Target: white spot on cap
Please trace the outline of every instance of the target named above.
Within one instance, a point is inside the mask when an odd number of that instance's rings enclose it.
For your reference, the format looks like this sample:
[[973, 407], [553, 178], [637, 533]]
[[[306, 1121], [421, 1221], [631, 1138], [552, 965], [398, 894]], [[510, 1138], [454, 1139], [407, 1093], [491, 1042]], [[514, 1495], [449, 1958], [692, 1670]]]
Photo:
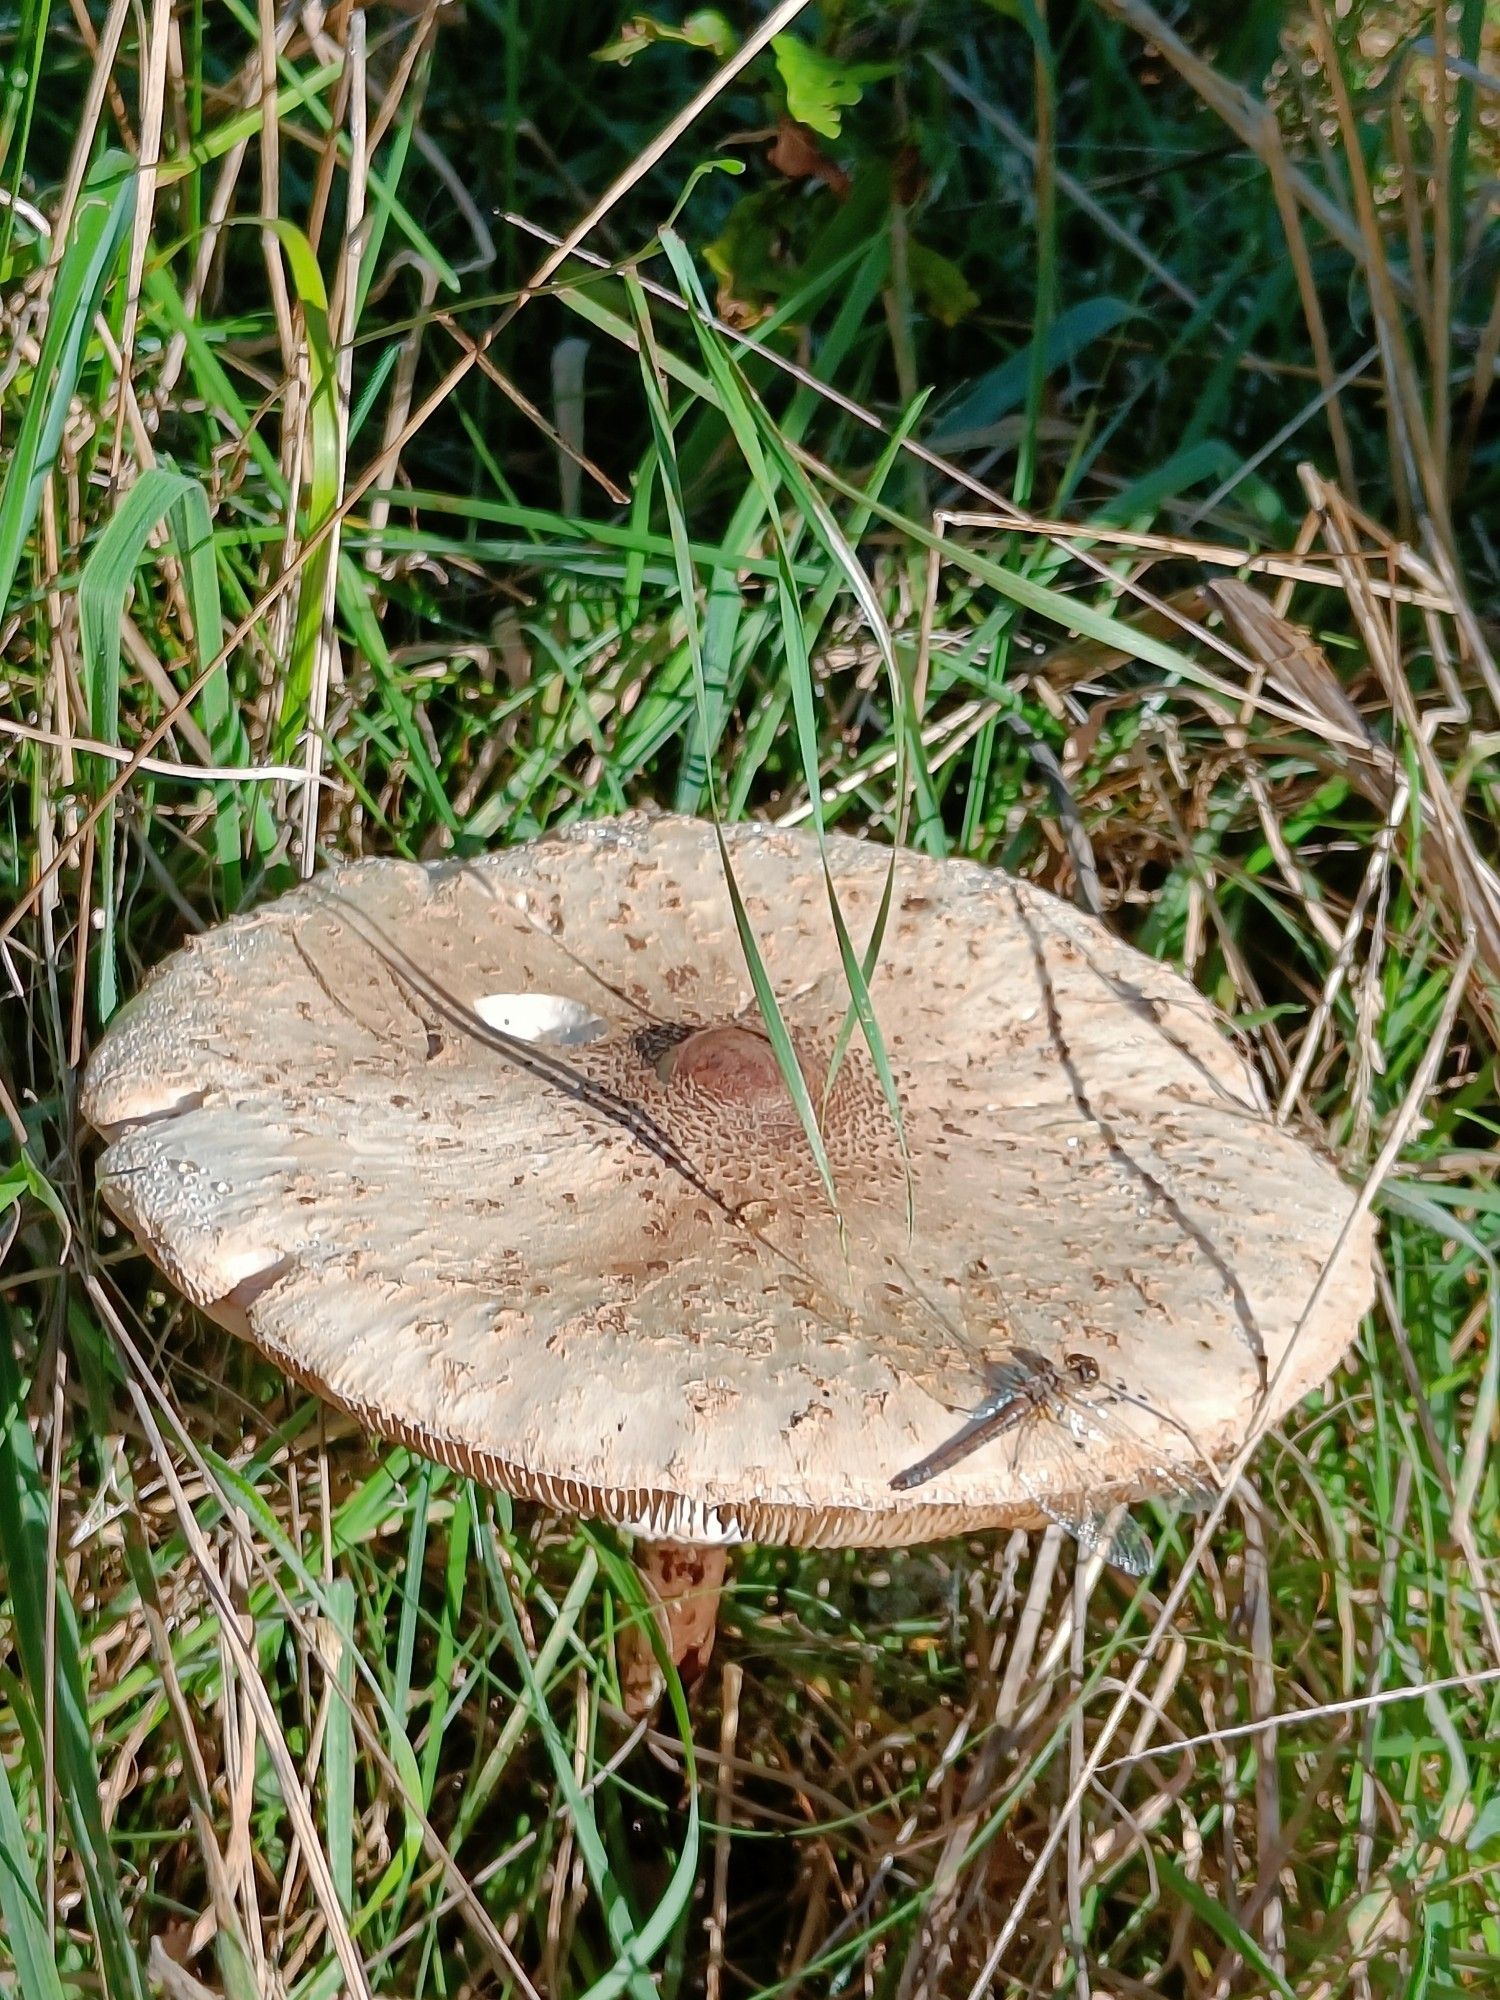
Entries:
[[605, 1032], [607, 1024], [578, 1001], [562, 996], [540, 993], [503, 993], [480, 997], [473, 1002], [474, 1010], [489, 1026], [524, 1041], [575, 1045], [588, 1042]]

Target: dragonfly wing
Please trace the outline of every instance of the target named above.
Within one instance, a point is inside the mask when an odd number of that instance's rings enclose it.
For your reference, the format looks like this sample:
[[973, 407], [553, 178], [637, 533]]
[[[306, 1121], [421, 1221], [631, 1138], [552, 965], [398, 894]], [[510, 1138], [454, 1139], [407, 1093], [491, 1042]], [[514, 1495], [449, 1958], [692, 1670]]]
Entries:
[[[1092, 1441], [1097, 1462], [1108, 1469], [1108, 1484], [1115, 1489], [1143, 1488], [1190, 1505], [1201, 1504], [1218, 1490], [1211, 1466], [1186, 1430], [1122, 1388], [1083, 1392], [1069, 1387], [1059, 1405], [1059, 1428], [1066, 1435]], [[1140, 1427], [1143, 1423], [1155, 1433], [1150, 1436]], [[1169, 1441], [1163, 1444], [1163, 1429]]]
[[1105, 1478], [1094, 1432], [1063, 1404], [1044, 1403], [1037, 1405], [1017, 1431], [1014, 1460], [1017, 1476], [1024, 1490], [1044, 1515], [1066, 1528], [1080, 1543], [1092, 1543], [1091, 1524], [1097, 1511], [1093, 1496]]
[[1125, 1508], [1113, 1510], [1115, 1517], [1096, 1517], [1096, 1528], [1106, 1561], [1126, 1575], [1137, 1577], [1147, 1574], [1154, 1564], [1156, 1555], [1155, 1543], [1140, 1524]]
[[1098, 1552], [1108, 1564], [1130, 1576], [1146, 1575], [1155, 1562], [1155, 1544], [1122, 1503], [1099, 1510], [1089, 1497], [1058, 1495], [1032, 1479], [1025, 1473], [1022, 1480], [1041, 1513], [1072, 1535], [1085, 1557]]
[[1213, 1490], [1193, 1468], [1173, 1463], [1133, 1427], [1126, 1406], [1111, 1399], [1094, 1400], [1071, 1396], [1033, 1426], [1022, 1447], [1028, 1453], [1022, 1472], [1043, 1512], [1069, 1529], [1087, 1553], [1099, 1548], [1110, 1565], [1133, 1577], [1146, 1574], [1155, 1562], [1155, 1546], [1149, 1534], [1121, 1503], [1111, 1504], [1108, 1495], [1137, 1485], [1189, 1504], [1200, 1504]]
[[891, 1247], [889, 1231], [862, 1229], [857, 1217], [847, 1217], [844, 1230], [819, 1217], [816, 1227], [805, 1220], [789, 1239], [788, 1248], [854, 1328], [871, 1355], [915, 1383], [950, 1410], [969, 1416], [982, 1415], [1009, 1388], [1003, 1344], [977, 1341], [956, 1310], [937, 1303], [941, 1287], [915, 1267], [915, 1262]]

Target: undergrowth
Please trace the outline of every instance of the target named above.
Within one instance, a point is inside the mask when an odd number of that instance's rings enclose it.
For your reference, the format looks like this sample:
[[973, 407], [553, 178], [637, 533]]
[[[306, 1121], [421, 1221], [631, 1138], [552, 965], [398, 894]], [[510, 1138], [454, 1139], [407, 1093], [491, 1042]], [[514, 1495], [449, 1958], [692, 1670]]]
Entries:
[[[1500, 37], [1483, 7], [988, 3], [635, 10], [424, 0], [364, 6], [22, 1], [1, 26], [0, 721], [6, 1167], [0, 1408], [0, 1986], [22, 1995], [454, 1993], [1422, 1995], [1493, 1992], [1500, 1970], [1494, 1135], [1500, 972], [1495, 376]], [[1156, 1616], [1192, 1535], [1163, 1516], [1163, 1565], [1141, 1589], [1109, 1574], [1084, 1602], [1056, 1540], [1004, 1535], [894, 1556], [745, 1553], [707, 1680], [634, 1729], [620, 1714], [612, 1638], [636, 1606], [610, 1536], [521, 1509], [351, 1431], [185, 1309], [98, 1212], [72, 1097], [90, 1041], [168, 948], [336, 854], [463, 855], [636, 803], [801, 822], [819, 799], [826, 822], [1003, 865], [1090, 907], [1225, 1008], [1277, 1104], [1374, 1194], [1384, 1253], [1379, 1302], [1346, 1366], [1262, 1447], [1171, 1619]], [[1114, 1694], [1144, 1655], [1144, 1681], [1106, 1741]]]

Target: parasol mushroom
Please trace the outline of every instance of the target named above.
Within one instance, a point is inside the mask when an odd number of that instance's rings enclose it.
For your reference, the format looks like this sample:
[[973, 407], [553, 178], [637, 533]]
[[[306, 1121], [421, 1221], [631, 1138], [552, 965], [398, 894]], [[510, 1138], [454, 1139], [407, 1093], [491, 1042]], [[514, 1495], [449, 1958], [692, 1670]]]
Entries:
[[[735, 1543], [898, 1546], [995, 1525], [1063, 1519], [1087, 1542], [1110, 1506], [1185, 1483], [1236, 1451], [1264, 1397], [1274, 1418], [1325, 1379], [1371, 1300], [1371, 1226], [1332, 1167], [1267, 1115], [1249, 1068], [1194, 988], [1052, 896], [975, 864], [902, 854], [871, 993], [901, 1108], [900, 1130], [858, 1028], [828, 1078], [850, 1002], [816, 842], [808, 835], [740, 825], [723, 837], [822, 1132], [835, 1210], [756, 1003], [713, 829], [692, 819], [630, 815], [464, 863], [349, 863], [192, 942], [161, 966], [99, 1044], [84, 1081], [82, 1110], [109, 1142], [98, 1176], [107, 1203], [190, 1300], [375, 1431], [515, 1495], [618, 1524], [640, 1538], [678, 1659], [706, 1659], [724, 1550]], [[891, 856], [872, 844], [835, 835], [827, 854], [841, 909], [856, 941], [877, 922]]]

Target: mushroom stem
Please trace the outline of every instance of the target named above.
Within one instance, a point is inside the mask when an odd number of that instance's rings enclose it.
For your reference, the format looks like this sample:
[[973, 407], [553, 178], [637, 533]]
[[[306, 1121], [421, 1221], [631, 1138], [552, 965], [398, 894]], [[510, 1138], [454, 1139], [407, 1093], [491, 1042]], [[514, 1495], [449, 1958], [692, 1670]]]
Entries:
[[[635, 1547], [635, 1564], [654, 1609], [670, 1656], [686, 1682], [694, 1682], [704, 1673], [713, 1650], [721, 1590], [728, 1562], [725, 1548], [641, 1540]], [[660, 1697], [664, 1680], [648, 1632], [635, 1626], [620, 1636], [620, 1671], [626, 1710], [635, 1717], [646, 1713]]]

